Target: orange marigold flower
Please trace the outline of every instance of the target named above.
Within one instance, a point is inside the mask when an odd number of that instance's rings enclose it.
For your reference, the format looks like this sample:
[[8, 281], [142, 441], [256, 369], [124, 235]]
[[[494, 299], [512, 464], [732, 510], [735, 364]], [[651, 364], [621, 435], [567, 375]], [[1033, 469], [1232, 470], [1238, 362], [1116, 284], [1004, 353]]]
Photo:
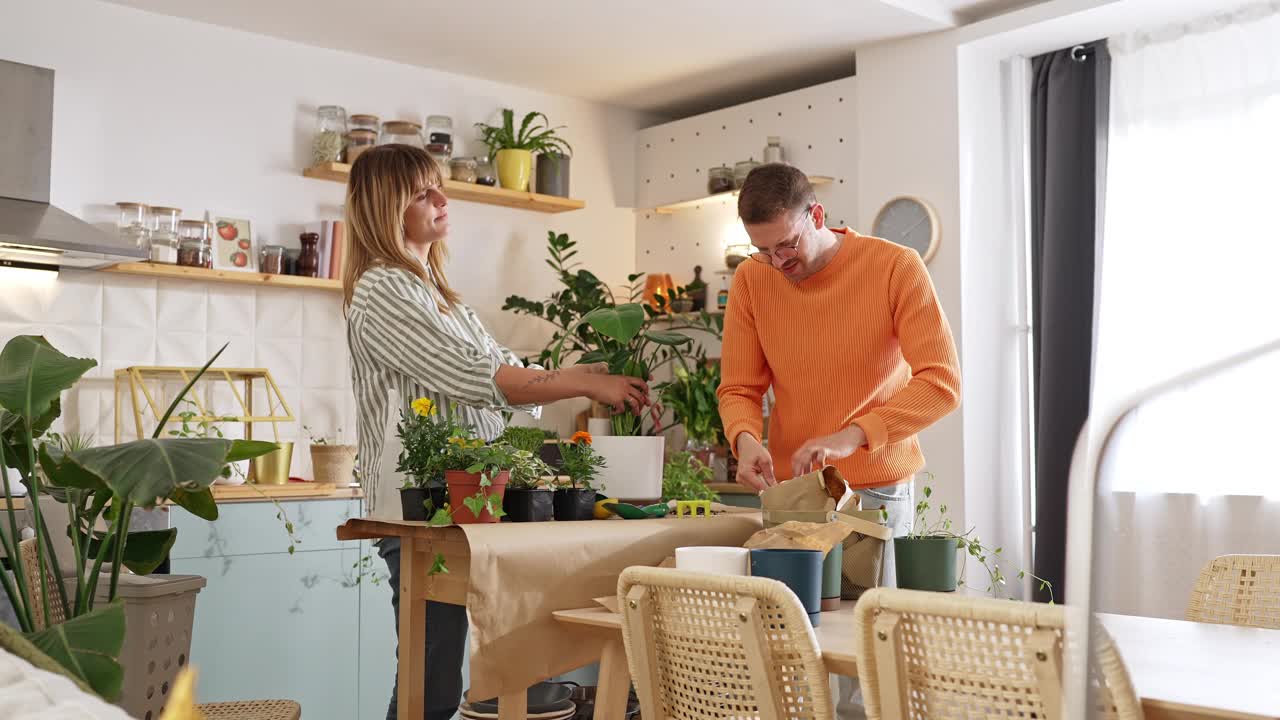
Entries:
[[578, 431], [571, 436], [570, 441], [573, 444], [580, 444], [584, 443], [588, 445], [592, 445], [593, 439], [590, 433], [585, 431]]

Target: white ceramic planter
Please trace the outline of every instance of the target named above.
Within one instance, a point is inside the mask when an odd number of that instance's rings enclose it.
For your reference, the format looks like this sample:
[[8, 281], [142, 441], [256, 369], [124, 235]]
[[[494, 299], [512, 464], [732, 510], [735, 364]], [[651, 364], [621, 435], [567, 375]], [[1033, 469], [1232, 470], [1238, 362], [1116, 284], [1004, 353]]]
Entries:
[[661, 497], [665, 438], [658, 436], [654, 437], [632, 436], [599, 436], [593, 438], [593, 447], [608, 463], [599, 475], [602, 492], [611, 497], [626, 501], [631, 500], [654, 501]]

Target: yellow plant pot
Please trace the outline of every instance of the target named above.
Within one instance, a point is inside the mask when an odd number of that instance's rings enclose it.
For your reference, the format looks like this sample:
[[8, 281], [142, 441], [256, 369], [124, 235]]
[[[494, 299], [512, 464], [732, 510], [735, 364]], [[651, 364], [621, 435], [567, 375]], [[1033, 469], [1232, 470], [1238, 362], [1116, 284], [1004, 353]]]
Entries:
[[526, 150], [510, 149], [503, 149], [496, 153], [497, 172], [501, 188], [519, 191], [528, 191], [532, 170], [532, 153]]
[[285, 485], [288, 481], [293, 451], [293, 442], [289, 441], [278, 441], [279, 449], [253, 459], [251, 473], [254, 482], [258, 484]]

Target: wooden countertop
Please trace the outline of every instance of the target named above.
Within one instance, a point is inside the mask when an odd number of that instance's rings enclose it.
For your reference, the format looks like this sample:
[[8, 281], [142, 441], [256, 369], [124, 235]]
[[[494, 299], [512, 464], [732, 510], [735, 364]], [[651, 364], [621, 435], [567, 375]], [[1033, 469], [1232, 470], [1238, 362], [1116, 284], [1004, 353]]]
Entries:
[[[268, 502], [272, 500], [311, 500], [358, 499], [364, 497], [360, 487], [337, 487], [332, 484], [302, 483], [290, 483], [286, 485], [215, 485], [211, 488], [216, 501], [220, 503]], [[0, 512], [11, 506], [22, 510], [25, 506], [25, 497], [6, 498], [0, 497]]]

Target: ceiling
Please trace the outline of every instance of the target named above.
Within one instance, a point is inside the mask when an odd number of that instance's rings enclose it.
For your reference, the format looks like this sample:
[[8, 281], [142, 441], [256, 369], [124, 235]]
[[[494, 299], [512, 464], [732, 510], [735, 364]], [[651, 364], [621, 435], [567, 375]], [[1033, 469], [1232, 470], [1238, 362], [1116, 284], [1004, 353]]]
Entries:
[[117, 4], [338, 50], [347, 51], [645, 111], [670, 118], [686, 116], [854, 74], [853, 49], [859, 45], [954, 27], [1022, 5], [1029, 0], [818, 0], [791, 8], [771, 0], [564, 0], [445, 3], [434, 0], [280, 0], [111, 0]]

